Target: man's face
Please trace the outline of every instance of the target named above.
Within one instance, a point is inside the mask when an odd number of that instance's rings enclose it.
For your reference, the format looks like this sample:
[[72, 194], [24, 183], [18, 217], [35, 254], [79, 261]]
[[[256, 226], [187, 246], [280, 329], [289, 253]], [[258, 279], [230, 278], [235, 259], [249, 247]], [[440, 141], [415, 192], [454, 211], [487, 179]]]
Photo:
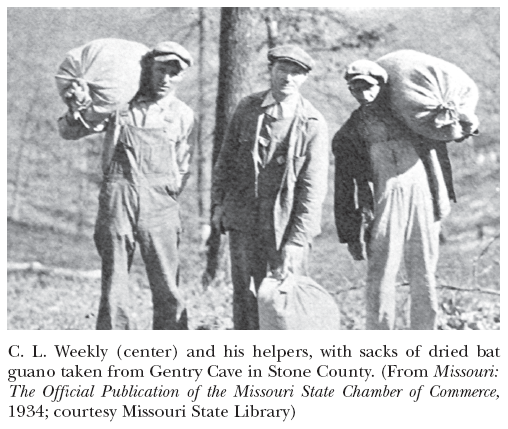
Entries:
[[367, 105], [371, 103], [375, 100], [379, 93], [381, 88], [379, 84], [373, 84], [362, 79], [358, 79], [353, 81], [349, 85], [349, 89], [354, 98], [362, 105]]
[[307, 70], [293, 62], [287, 61], [277, 61], [270, 67], [271, 85], [272, 91], [275, 97], [284, 99], [288, 96], [298, 93], [300, 87], [307, 78], [308, 74]]
[[151, 85], [152, 93], [155, 99], [161, 99], [174, 92], [176, 87], [176, 84], [181, 81], [184, 74], [178, 61], [167, 61], [169, 62], [154, 61], [151, 70]]

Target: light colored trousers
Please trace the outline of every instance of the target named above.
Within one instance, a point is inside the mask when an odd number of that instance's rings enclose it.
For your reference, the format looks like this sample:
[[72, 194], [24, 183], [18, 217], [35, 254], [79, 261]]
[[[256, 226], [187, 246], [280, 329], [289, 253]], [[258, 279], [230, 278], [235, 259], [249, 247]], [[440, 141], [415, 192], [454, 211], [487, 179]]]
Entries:
[[404, 259], [410, 287], [410, 329], [416, 330], [435, 329], [437, 309], [436, 286], [435, 276], [438, 258], [440, 222], [435, 221], [432, 199], [425, 171], [422, 162], [418, 161], [401, 174], [382, 178], [382, 185], [377, 191], [371, 237], [368, 247], [368, 269], [366, 298], [367, 302], [367, 312], [366, 329], [393, 329], [395, 322], [396, 296], [396, 279], [402, 259]]

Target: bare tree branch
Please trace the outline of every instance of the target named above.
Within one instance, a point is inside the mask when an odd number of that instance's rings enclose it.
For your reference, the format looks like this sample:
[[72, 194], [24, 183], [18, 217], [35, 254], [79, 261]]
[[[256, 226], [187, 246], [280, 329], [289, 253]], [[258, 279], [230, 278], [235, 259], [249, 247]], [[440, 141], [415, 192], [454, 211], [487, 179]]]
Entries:
[[30, 272], [38, 274], [56, 275], [67, 278], [78, 278], [101, 279], [101, 270], [95, 270], [87, 271], [45, 266], [38, 262], [21, 263], [9, 262], [7, 265], [7, 269], [8, 273], [23, 272]]
[[478, 263], [480, 260], [486, 253], [490, 247], [494, 242], [500, 238], [500, 233], [499, 233], [494, 237], [493, 237], [489, 243], [484, 247], [480, 253], [473, 261], [473, 266], [472, 273], [475, 286], [478, 287], [477, 282], [477, 267]]
[[[477, 292], [487, 294], [496, 295], [500, 295], [500, 291], [491, 289], [486, 289], [478, 287], [469, 288], [450, 285], [445, 284], [441, 284], [436, 287], [440, 289], [447, 289], [456, 290], [464, 292]], [[340, 289], [332, 293], [339, 295], [338, 294], [346, 293], [355, 290], [363, 289], [366, 286], [362, 285], [357, 286], [353, 286], [349, 288], [345, 289]], [[409, 282], [403, 282], [405, 283], [400, 283], [396, 285], [396, 287], [403, 286], [409, 286]]]

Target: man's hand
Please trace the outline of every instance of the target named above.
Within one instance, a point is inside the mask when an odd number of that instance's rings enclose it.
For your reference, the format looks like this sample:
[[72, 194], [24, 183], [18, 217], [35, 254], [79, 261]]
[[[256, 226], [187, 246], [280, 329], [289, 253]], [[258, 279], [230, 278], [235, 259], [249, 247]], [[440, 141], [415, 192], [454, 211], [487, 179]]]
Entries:
[[223, 215], [224, 210], [222, 205], [216, 205], [212, 210], [212, 214], [211, 223], [213, 228], [222, 232], [223, 234], [224, 230], [224, 229], [222, 221]]
[[75, 79], [71, 84], [64, 95], [65, 98], [70, 111], [73, 113], [85, 110], [91, 105], [92, 100], [89, 93], [89, 89], [87, 83], [82, 79]]
[[282, 260], [283, 264], [282, 269], [282, 273], [283, 279], [290, 272], [294, 273], [296, 268], [300, 265], [302, 261], [304, 248], [301, 246], [293, 244], [286, 244], [282, 249]]
[[354, 260], [358, 261], [365, 260], [366, 258], [365, 250], [364, 245], [362, 242], [358, 241], [356, 242], [352, 242], [348, 243], [348, 250]]

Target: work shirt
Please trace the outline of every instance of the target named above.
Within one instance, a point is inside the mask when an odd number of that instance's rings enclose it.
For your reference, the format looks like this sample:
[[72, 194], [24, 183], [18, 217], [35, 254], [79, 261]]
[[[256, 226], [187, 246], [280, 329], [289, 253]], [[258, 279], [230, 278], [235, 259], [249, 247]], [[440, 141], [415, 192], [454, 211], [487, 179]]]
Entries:
[[265, 113], [269, 115], [276, 120], [280, 120], [284, 118], [291, 118], [295, 116], [296, 110], [298, 104], [299, 98], [299, 94], [295, 94], [288, 97], [282, 101], [278, 102], [275, 99], [271, 91], [269, 91], [264, 98], [261, 107], [265, 109]]
[[423, 174], [431, 193], [435, 219], [440, 220], [450, 212], [449, 200], [455, 200], [450, 162], [448, 156], [446, 143], [427, 139], [415, 133], [393, 116], [382, 103], [363, 106], [356, 110], [333, 138], [332, 147], [336, 162], [335, 191], [335, 219], [340, 241], [346, 243], [361, 241], [361, 230], [365, 221], [373, 218], [374, 198], [378, 201], [388, 185], [393, 185], [394, 180], [407, 180], [403, 173], [413, 165], [421, 162]]
[[271, 161], [276, 150], [278, 152], [277, 161], [279, 165], [285, 163], [285, 156], [287, 152], [287, 144], [285, 150], [281, 150], [281, 145], [288, 135], [289, 129], [294, 119], [296, 111], [298, 99], [298, 95], [294, 95], [281, 102], [276, 102], [270, 90], [265, 98], [261, 106], [264, 110], [264, 115], [258, 137], [257, 141], [259, 150], [255, 151], [259, 156], [258, 162], [261, 168], [265, 168]]
[[[183, 102], [173, 95], [170, 95], [153, 103], [147, 96], [139, 96], [132, 100], [126, 108], [113, 113], [106, 121], [104, 142], [102, 158], [102, 170], [106, 176], [119, 136], [121, 122], [140, 128], [164, 128], [170, 140], [174, 142], [176, 162], [180, 177], [180, 192], [189, 176], [189, 170], [192, 153], [192, 148], [188, 140], [193, 126], [194, 116], [192, 110]], [[62, 138], [69, 140], [75, 140], [98, 132], [93, 129], [85, 127], [80, 121], [76, 121], [68, 114], [58, 119], [59, 132]]]
[[[272, 231], [274, 227], [273, 216], [273, 209], [284, 173], [287, 160], [287, 154], [289, 146], [288, 132], [294, 117], [282, 117], [278, 120], [265, 113], [262, 128], [266, 128], [266, 130], [261, 129], [258, 141], [258, 153], [266, 152], [264, 159], [260, 159], [258, 171], [257, 215], [257, 222], [260, 228]], [[264, 131], [269, 135], [268, 140], [261, 136]], [[267, 147], [261, 144], [266, 141]]]

